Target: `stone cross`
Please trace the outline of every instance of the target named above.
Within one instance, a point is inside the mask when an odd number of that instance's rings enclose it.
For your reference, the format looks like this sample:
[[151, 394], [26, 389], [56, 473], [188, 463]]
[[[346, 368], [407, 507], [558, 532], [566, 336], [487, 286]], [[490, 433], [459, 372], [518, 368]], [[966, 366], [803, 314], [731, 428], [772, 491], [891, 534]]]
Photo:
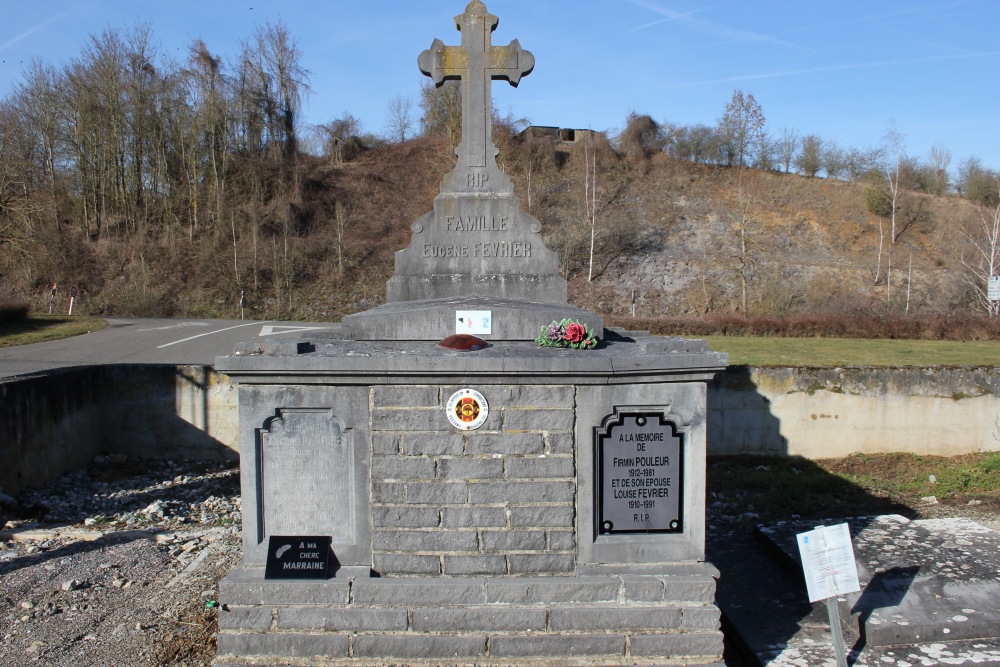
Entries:
[[516, 88], [521, 76], [529, 74], [534, 65], [534, 56], [528, 51], [522, 50], [516, 38], [506, 46], [491, 46], [491, 34], [497, 27], [498, 17], [491, 15], [481, 0], [472, 0], [463, 14], [455, 17], [456, 26], [462, 33], [461, 46], [446, 46], [438, 39], [434, 39], [431, 48], [420, 53], [418, 64], [422, 72], [430, 77], [438, 87], [446, 80], [460, 79], [462, 84], [462, 138], [456, 152], [459, 158], [457, 170], [483, 168], [494, 165], [498, 150], [492, 139], [491, 79], [506, 79]]

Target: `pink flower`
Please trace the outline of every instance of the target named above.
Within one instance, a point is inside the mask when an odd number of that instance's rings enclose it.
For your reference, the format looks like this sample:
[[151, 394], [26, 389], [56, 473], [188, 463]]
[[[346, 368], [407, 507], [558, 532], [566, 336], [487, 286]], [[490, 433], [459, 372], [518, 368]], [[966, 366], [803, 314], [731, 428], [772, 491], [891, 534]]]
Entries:
[[573, 343], [581, 342], [586, 336], [586, 330], [583, 325], [575, 323], [566, 324], [566, 328], [564, 336], [564, 340]]

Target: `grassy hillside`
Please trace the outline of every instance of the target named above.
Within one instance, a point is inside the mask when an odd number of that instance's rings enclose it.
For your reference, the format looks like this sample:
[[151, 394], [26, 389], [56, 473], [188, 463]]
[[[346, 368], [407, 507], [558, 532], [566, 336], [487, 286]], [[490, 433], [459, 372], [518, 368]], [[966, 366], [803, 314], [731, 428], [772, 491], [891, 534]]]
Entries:
[[[635, 289], [637, 316], [696, 315], [740, 310], [744, 275], [749, 313], [772, 315], [867, 306], [899, 313], [943, 312], [974, 307], [959, 261], [978, 214], [973, 205], [958, 197], [908, 193], [894, 244], [888, 237], [888, 220], [868, 212], [865, 184], [675, 161], [660, 153], [649, 159], [620, 158], [607, 145], [597, 152], [596, 252], [590, 265], [590, 229], [584, 203], [583, 157], [581, 151], [505, 141], [500, 162], [514, 180], [524, 208], [543, 221], [546, 242], [559, 252], [574, 304], [604, 313], [629, 314]], [[242, 200], [210, 230], [188, 235], [171, 228], [159, 234], [105, 234], [94, 240], [67, 226], [0, 256], [0, 273], [10, 295], [29, 299], [38, 311], [47, 308], [50, 284], [79, 286], [78, 312], [109, 315], [238, 316], [240, 291], [246, 292], [249, 317], [333, 320], [380, 303], [393, 268], [393, 253], [409, 244], [411, 221], [430, 209], [441, 179], [455, 158], [443, 140], [427, 138], [370, 149], [345, 162], [300, 155], [293, 178], [282, 187]], [[253, 165], [236, 165], [228, 180], [235, 184]]]

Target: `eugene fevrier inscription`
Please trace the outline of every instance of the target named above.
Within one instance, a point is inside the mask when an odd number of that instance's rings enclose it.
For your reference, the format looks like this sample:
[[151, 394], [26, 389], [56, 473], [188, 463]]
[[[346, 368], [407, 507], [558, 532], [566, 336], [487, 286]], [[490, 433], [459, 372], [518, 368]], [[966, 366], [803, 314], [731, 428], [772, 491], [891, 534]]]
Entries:
[[682, 435], [677, 433], [674, 424], [666, 420], [661, 412], [625, 412], [606, 419], [602, 428], [597, 430], [595, 442], [599, 481], [597, 485], [597, 526], [599, 534], [624, 533], [681, 532], [683, 528], [680, 499], [682, 494]]

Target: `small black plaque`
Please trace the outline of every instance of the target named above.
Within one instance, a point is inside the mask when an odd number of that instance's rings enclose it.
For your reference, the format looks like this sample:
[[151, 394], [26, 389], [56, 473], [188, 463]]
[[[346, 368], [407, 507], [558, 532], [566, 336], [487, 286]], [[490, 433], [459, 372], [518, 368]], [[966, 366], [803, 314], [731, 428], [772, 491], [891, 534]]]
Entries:
[[329, 577], [332, 552], [331, 548], [332, 536], [270, 536], [268, 546], [265, 573], [265, 579], [325, 579]]
[[661, 412], [624, 412], [606, 417], [601, 428], [595, 430], [595, 458], [598, 469], [596, 525], [598, 534], [633, 533], [680, 533], [683, 529], [681, 497], [683, 492], [683, 435], [677, 432], [675, 424], [667, 420]]

